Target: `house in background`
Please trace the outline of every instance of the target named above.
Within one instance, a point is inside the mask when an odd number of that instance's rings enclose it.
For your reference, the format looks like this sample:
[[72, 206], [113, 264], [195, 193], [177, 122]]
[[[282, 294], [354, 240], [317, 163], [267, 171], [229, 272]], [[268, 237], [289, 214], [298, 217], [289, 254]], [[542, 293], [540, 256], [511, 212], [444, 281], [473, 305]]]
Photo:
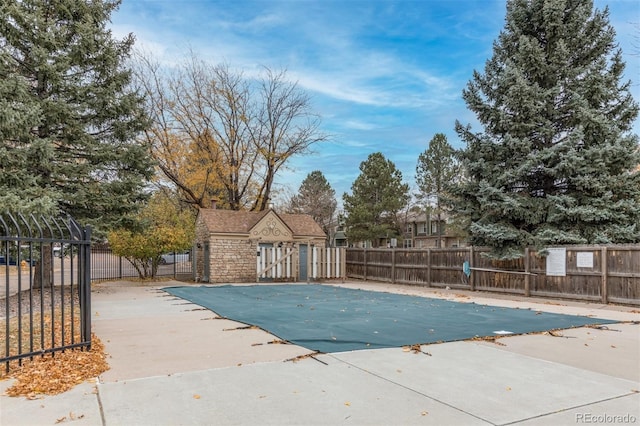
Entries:
[[331, 230], [331, 234], [329, 242], [330, 247], [348, 247], [348, 241], [346, 235], [346, 231], [342, 214], [338, 214], [337, 218], [329, 225]]
[[[405, 216], [403, 239], [401, 247], [406, 248], [446, 248], [463, 247], [467, 246], [467, 241], [463, 238], [453, 234], [448, 226], [450, 219], [446, 213], [441, 214], [441, 220], [439, 221], [436, 215], [430, 214], [427, 212], [410, 212]], [[438, 247], [438, 240], [440, 240], [440, 244]]]
[[[467, 247], [467, 239], [453, 232], [453, 227], [449, 216], [443, 213], [439, 221], [436, 215], [425, 212], [410, 211], [400, 216], [399, 225], [402, 232], [399, 236], [387, 235], [382, 235], [374, 241], [349, 241], [346, 236], [346, 229], [343, 221], [339, 218], [333, 225], [332, 237], [330, 243], [330, 247], [381, 248], [444, 248]], [[440, 246], [437, 245], [440, 238]]]

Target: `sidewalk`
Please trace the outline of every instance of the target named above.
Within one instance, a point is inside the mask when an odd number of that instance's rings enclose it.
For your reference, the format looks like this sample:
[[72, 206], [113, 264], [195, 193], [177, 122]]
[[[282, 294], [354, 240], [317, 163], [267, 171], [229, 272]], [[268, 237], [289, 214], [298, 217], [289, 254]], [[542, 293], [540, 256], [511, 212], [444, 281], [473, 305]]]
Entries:
[[[419, 354], [399, 348], [338, 353], [305, 357], [311, 351], [294, 345], [272, 344], [274, 337], [263, 331], [218, 318], [212, 312], [168, 295], [155, 286], [141, 286], [135, 283], [106, 283], [95, 286], [92, 301], [93, 329], [107, 347], [111, 369], [103, 374], [97, 383], [85, 383], [64, 394], [33, 400], [0, 396], [0, 425], [50, 425], [56, 422], [91, 425], [131, 425], [322, 424], [543, 425], [610, 423], [640, 423], [640, 324], [620, 323], [602, 329], [580, 328], [560, 332], [502, 338], [496, 343], [485, 341], [466, 341], [422, 346]], [[584, 303], [500, 297], [476, 293], [393, 286], [394, 291], [460, 301], [600, 317], [620, 321], [640, 321], [638, 309]], [[343, 285], [387, 292], [391, 285], [355, 282]], [[0, 382], [0, 394], [10, 383]], [[162, 286], [181, 285], [169, 281]]]

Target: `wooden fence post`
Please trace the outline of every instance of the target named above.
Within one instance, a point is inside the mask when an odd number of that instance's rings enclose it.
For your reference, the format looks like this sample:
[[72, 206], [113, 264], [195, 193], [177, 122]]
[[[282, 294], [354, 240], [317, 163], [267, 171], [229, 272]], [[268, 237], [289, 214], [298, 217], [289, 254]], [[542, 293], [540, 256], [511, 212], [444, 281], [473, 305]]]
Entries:
[[608, 288], [607, 277], [608, 273], [607, 260], [607, 247], [602, 247], [601, 252], [601, 296], [603, 305], [608, 303]]
[[431, 287], [431, 266], [432, 262], [431, 253], [431, 248], [427, 248], [427, 286], [430, 287]]
[[366, 282], [367, 278], [367, 250], [368, 249], [364, 248], [363, 263], [363, 271], [364, 279]]
[[470, 289], [471, 291], [475, 291], [475, 284], [474, 273], [472, 268], [474, 267], [474, 251], [473, 246], [469, 246], [469, 260], [470, 274], [469, 279]]
[[524, 293], [525, 297], [529, 297], [530, 295], [530, 273], [529, 275], [530, 269], [530, 254], [529, 247], [526, 247], [524, 253], [525, 258], [524, 259], [525, 276], [524, 279]]
[[395, 283], [395, 275], [396, 257], [396, 249], [394, 248], [392, 248], [391, 255], [391, 283]]

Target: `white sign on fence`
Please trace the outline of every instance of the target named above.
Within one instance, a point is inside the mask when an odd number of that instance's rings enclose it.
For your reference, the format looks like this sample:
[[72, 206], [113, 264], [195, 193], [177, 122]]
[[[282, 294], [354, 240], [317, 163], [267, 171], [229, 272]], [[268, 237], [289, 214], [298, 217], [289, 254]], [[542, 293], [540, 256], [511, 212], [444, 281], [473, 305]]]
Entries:
[[576, 257], [576, 263], [578, 268], [593, 268], [594, 262], [594, 257], [593, 252], [577, 252]]
[[546, 276], [566, 276], [566, 248], [547, 248], [548, 253], [546, 259]]

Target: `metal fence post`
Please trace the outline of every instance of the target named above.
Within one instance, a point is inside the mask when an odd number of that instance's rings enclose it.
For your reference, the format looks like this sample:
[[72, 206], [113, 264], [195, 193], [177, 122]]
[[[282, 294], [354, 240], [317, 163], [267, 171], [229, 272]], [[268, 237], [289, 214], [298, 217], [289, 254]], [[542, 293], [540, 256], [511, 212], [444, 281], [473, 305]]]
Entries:
[[80, 286], [82, 293], [79, 298], [82, 300], [81, 310], [82, 324], [82, 339], [89, 343], [88, 349], [91, 350], [91, 227], [87, 226], [84, 230], [83, 235], [82, 250], [84, 254], [81, 260], [83, 269], [83, 281]]
[[173, 266], [173, 278], [176, 279], [177, 277], [177, 253], [175, 250], [173, 253], [174, 258], [173, 256], [174, 261]]

